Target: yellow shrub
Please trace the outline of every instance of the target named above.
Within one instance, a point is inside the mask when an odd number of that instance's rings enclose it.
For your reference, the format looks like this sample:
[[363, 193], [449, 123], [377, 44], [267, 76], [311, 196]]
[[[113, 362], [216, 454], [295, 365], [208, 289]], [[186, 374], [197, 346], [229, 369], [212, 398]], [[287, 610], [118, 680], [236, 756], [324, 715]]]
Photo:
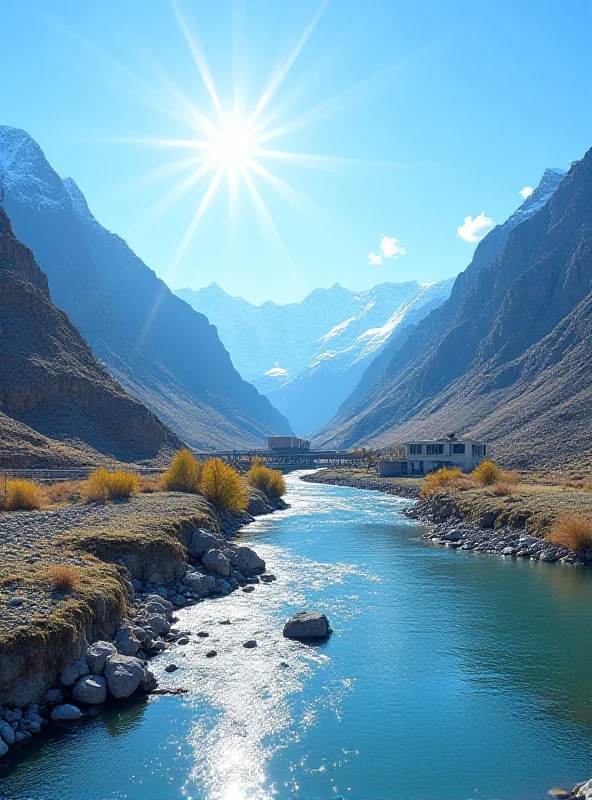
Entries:
[[274, 498], [278, 498], [284, 495], [287, 490], [285, 482], [281, 471], [268, 468], [257, 458], [247, 474], [247, 481], [256, 488], [262, 491], [269, 497]]
[[420, 497], [424, 498], [435, 492], [451, 488], [452, 483], [461, 478], [463, 474], [461, 470], [457, 467], [449, 468], [443, 467], [426, 475], [424, 482], [420, 491]]
[[482, 462], [471, 474], [472, 477], [483, 486], [493, 485], [494, 484], [502, 479], [503, 473], [502, 469], [493, 462], [487, 460]]
[[71, 591], [75, 589], [78, 583], [79, 577], [79, 571], [74, 565], [61, 564], [63, 565], [52, 565], [48, 571], [49, 577], [54, 591]]
[[128, 498], [138, 493], [140, 485], [140, 479], [138, 473], [122, 470], [109, 473], [108, 485], [109, 491], [109, 499], [123, 499]]
[[180, 450], [174, 455], [169, 468], [164, 474], [162, 480], [164, 490], [197, 493], [200, 491], [201, 479], [204, 467], [202, 463], [197, 460], [190, 451], [184, 448]]
[[140, 481], [138, 473], [119, 470], [112, 472], [102, 468], [92, 472], [88, 479], [82, 486], [82, 493], [86, 502], [104, 502], [111, 499], [119, 499], [128, 498], [139, 491]]
[[0, 506], [6, 510], [10, 511], [19, 510], [32, 510], [40, 508], [43, 503], [44, 497], [42, 488], [33, 481], [21, 479], [8, 479], [6, 485], [6, 497], [4, 491], [4, 485], [0, 483]]
[[592, 520], [572, 514], [565, 514], [557, 522], [550, 533], [547, 538], [554, 544], [565, 547], [574, 552], [581, 553], [592, 549]]
[[201, 489], [206, 499], [220, 511], [238, 512], [246, 510], [248, 503], [248, 493], [239, 474], [231, 467], [220, 459], [215, 458], [210, 460], [204, 465], [201, 483]]

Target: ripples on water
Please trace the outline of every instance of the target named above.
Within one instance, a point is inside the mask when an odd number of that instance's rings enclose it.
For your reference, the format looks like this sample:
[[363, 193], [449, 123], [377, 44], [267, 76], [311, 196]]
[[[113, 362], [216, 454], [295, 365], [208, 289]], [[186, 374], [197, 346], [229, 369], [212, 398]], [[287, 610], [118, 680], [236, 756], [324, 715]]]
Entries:
[[[592, 774], [592, 695], [589, 679], [592, 650], [589, 572], [565, 567], [473, 555], [432, 547], [420, 540], [423, 529], [399, 514], [410, 502], [386, 495], [304, 483], [288, 477], [290, 509], [253, 522], [241, 535], [265, 557], [278, 583], [258, 586], [256, 592], [205, 602], [180, 612], [180, 626], [194, 631], [189, 645], [176, 647], [154, 662], [162, 685], [191, 689], [182, 697], [163, 696], [106, 711], [87, 723], [44, 738], [24, 750], [3, 775], [2, 790], [15, 800], [68, 800], [110, 798], [130, 800], [272, 800], [332, 798], [383, 798], [390, 800], [462, 800], [466, 798], [534, 800], [558, 783], [571, 784]], [[284, 640], [280, 632], [287, 615], [308, 606], [327, 612], [336, 633], [326, 642], [312, 646]], [[170, 661], [181, 667], [175, 674], [163, 672]], [[242, 646], [247, 639], [256, 639], [259, 647], [249, 650]], [[204, 658], [210, 648], [218, 651], [217, 658]], [[200, 629], [210, 633], [208, 639], [194, 636]]]

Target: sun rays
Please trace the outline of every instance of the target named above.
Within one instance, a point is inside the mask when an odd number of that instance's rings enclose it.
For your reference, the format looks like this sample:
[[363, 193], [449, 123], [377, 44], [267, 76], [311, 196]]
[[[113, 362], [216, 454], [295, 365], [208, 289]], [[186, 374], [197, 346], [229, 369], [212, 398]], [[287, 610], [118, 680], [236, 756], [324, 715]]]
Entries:
[[[241, 70], [235, 40], [234, 93], [229, 102], [222, 100], [196, 29], [190, 25], [177, 0], [170, 0], [171, 9], [183, 39], [190, 52], [201, 85], [205, 88], [210, 109], [194, 102], [159, 65], [158, 69], [159, 85], [145, 81], [107, 54], [102, 54], [124, 79], [128, 89], [135, 97], [167, 117], [183, 124], [189, 133], [183, 138], [132, 137], [109, 140], [179, 152], [169, 163], [139, 177], [130, 188], [144, 186], [178, 175], [178, 182], [135, 221], [154, 225], [189, 192], [199, 187], [200, 196], [168, 266], [166, 280], [170, 280], [180, 265], [208, 209], [221, 186], [226, 184], [229, 197], [229, 223], [237, 217], [239, 186], [243, 186], [245, 199], [252, 205], [266, 239], [278, 247], [289, 262], [289, 257], [271, 212], [260, 190], [265, 185], [313, 225], [330, 216], [276, 173], [276, 166], [287, 165], [300, 168], [333, 171], [347, 165], [391, 167], [404, 165], [399, 162], [379, 161], [283, 150], [275, 144], [281, 138], [355, 102], [360, 90], [360, 83], [288, 119], [287, 114], [294, 103], [279, 96], [286, 79], [329, 5], [329, 0], [323, 0], [291, 51], [270, 75], [261, 94], [245, 113], [246, 100], [240, 89]], [[361, 82], [363, 87], [382, 78], [400, 66], [400, 62]]]

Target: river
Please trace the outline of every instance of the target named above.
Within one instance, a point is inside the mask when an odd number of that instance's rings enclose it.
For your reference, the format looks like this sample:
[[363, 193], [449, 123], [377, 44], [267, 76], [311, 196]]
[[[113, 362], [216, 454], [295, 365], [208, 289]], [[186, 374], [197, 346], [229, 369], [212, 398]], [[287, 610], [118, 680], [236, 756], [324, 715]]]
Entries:
[[[294, 473], [288, 477], [290, 510], [258, 519], [239, 535], [265, 557], [278, 582], [182, 610], [179, 626], [193, 631], [189, 646], [176, 646], [152, 663], [163, 686], [189, 688], [188, 695], [155, 697], [106, 710], [80, 725], [44, 733], [14, 758], [0, 776], [1, 791], [12, 800], [206, 800], [323, 800], [327, 798], [402, 800], [540, 800], [553, 785], [569, 786], [592, 775], [592, 570], [448, 550], [421, 541], [424, 528], [400, 514], [411, 502], [383, 494], [301, 482]], [[326, 643], [311, 646], [284, 640], [280, 633], [287, 615], [304, 608], [323, 610], [335, 631]], [[171, 675], [163, 670], [170, 661], [181, 667]], [[255, 649], [242, 648], [249, 638], [258, 641]], [[213, 648], [218, 656], [204, 657]]]

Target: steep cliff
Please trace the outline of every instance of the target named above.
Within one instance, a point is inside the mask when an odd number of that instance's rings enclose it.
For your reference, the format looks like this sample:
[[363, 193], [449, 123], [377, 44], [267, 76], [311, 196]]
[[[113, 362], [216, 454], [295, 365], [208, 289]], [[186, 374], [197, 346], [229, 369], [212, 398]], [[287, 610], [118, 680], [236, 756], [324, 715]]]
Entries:
[[454, 430], [482, 436], [493, 443], [498, 457], [508, 463], [527, 465], [591, 461], [592, 445], [590, 429], [589, 382], [585, 365], [590, 363], [589, 309], [592, 274], [592, 157], [591, 151], [564, 177], [545, 202], [538, 202], [532, 214], [522, 216], [501, 242], [498, 230], [493, 241], [487, 237], [478, 247], [472, 264], [457, 280], [449, 301], [430, 315], [405, 342], [367, 393], [347, 408], [319, 438], [324, 443], [348, 444], [361, 441], [383, 445], [417, 435], [432, 435]]
[[100, 365], [65, 313], [52, 304], [46, 278], [37, 265], [30, 250], [16, 239], [4, 210], [0, 208], [0, 430], [2, 440], [0, 460], [4, 466], [62, 466], [73, 463], [95, 463], [102, 455], [128, 461], [157, 458], [181, 444], [179, 439], [151, 412], [130, 396]]

